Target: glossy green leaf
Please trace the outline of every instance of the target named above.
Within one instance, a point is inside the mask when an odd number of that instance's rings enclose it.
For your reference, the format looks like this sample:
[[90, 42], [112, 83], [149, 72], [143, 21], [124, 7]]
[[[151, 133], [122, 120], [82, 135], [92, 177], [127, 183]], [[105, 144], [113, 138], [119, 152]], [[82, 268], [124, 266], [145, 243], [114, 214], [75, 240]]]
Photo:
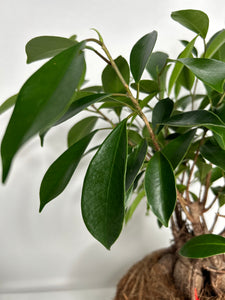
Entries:
[[19, 92], [15, 107], [4, 136], [2, 142], [1, 151], [3, 166], [3, 182], [5, 181], [13, 159], [15, 155], [21, 146], [34, 135], [45, 130], [54, 124], [60, 117], [66, 109], [83, 73], [85, 63], [83, 54], [81, 51], [85, 44], [81, 43], [67, 49], [56, 56], [45, 64], [28, 79]]
[[145, 177], [145, 189], [148, 202], [153, 212], [164, 226], [168, 227], [168, 223], [171, 216], [175, 207], [176, 199], [176, 193], [175, 178], [173, 172], [172, 167], [169, 162], [162, 153], [156, 152], [149, 162], [147, 166]]
[[103, 92], [103, 87], [99, 85], [93, 85], [95, 86], [91, 86], [84, 88], [82, 88], [81, 92], [88, 92], [95, 93], [99, 93]]
[[132, 198], [133, 193], [134, 191], [133, 190], [133, 186], [132, 184], [128, 190], [126, 190], [125, 195], [125, 211], [127, 206], [129, 204]]
[[173, 167], [173, 169], [175, 169], [183, 159], [188, 150], [195, 135], [196, 131], [197, 130], [191, 130], [186, 133], [179, 136], [167, 144], [162, 150], [162, 152], [170, 162]]
[[67, 138], [67, 142], [69, 147], [71, 146], [79, 140], [89, 134], [94, 127], [98, 119], [99, 118], [95, 116], [91, 116], [86, 118], [85, 118], [80, 121], [77, 123], [69, 130]]
[[52, 57], [58, 54], [68, 48], [74, 46], [77, 42], [67, 38], [55, 36], [40, 36], [32, 39], [27, 43], [26, 48], [27, 59], [27, 63], [31, 63], [39, 60]]
[[139, 82], [150, 57], [156, 41], [157, 37], [157, 33], [156, 31], [152, 31], [152, 32], [142, 37], [133, 47], [130, 54], [130, 64], [131, 72], [136, 83]]
[[178, 83], [189, 91], [191, 91], [192, 88], [195, 80], [195, 77], [193, 73], [186, 67], [184, 67], [181, 72], [178, 78], [177, 83]]
[[105, 102], [106, 103], [100, 104], [102, 105], [98, 108], [101, 110], [102, 109], [110, 109], [119, 108], [123, 107], [123, 104], [118, 101], [114, 101], [113, 98], [109, 98], [111, 99], [113, 99]]
[[[111, 65], [107, 65], [103, 71], [102, 74], [102, 82], [104, 90], [107, 93], [126, 93], [126, 88], [124, 87], [117, 74]], [[129, 66], [126, 60], [121, 56], [119, 56], [119, 57], [115, 59], [115, 62], [127, 84], [129, 84], [130, 77], [130, 73]]]
[[199, 10], [187, 9], [189, 10], [182, 10], [176, 11], [171, 14], [172, 19], [178, 22], [182, 25], [194, 32], [200, 35], [204, 38], [206, 37], [208, 30], [209, 23], [209, 19], [207, 15], [203, 12]]
[[178, 114], [173, 116], [162, 124], [167, 125], [181, 127], [199, 127], [203, 126], [209, 129], [215, 133], [221, 140], [221, 145], [225, 143], [225, 125], [217, 115], [209, 111], [201, 110], [195, 110], [197, 111], [192, 111]]
[[188, 241], [180, 250], [180, 254], [183, 256], [191, 258], [203, 258], [212, 256], [224, 253], [225, 251], [225, 238], [221, 236], [212, 234], [207, 234], [203, 235], [197, 236]]
[[219, 207], [222, 207], [225, 203], [225, 187], [223, 186], [218, 186], [214, 187], [211, 187], [211, 189], [215, 196], [216, 195], [218, 197], [219, 203]]
[[84, 152], [96, 131], [95, 131], [84, 137], [70, 147], [49, 167], [43, 178], [40, 189], [40, 213], [46, 204], [58, 196], [65, 189], [81, 159]]
[[210, 182], [212, 183], [219, 179], [219, 178], [224, 177], [224, 172], [221, 168], [217, 167], [213, 168], [212, 167], [211, 174]]
[[174, 104], [172, 100], [168, 98], [161, 100], [155, 105], [155, 106], [153, 110], [152, 117], [152, 126], [154, 131], [158, 134], [163, 127], [163, 125], [158, 125], [160, 124], [164, 121], [169, 118], [173, 110]]
[[129, 141], [130, 141], [134, 144], [136, 145], [141, 143], [143, 139], [142, 138], [138, 132], [134, 130], [128, 130], [128, 137]]
[[156, 92], [155, 92], [151, 94], [146, 97], [142, 100], [140, 102], [140, 104], [139, 102], [141, 108], [143, 109], [144, 107], [148, 107], [149, 103], [157, 94]]
[[82, 193], [82, 203], [81, 201], [83, 219], [88, 229], [92, 235], [108, 249], [109, 249], [118, 237], [122, 229], [124, 217], [125, 184], [126, 163], [127, 155], [127, 145], [126, 118], [112, 131], [102, 144], [90, 163], [87, 172], [85, 176]]
[[152, 53], [149, 60], [146, 66], [146, 70], [147, 70], [154, 80], [157, 80], [165, 66], [167, 62], [168, 56], [166, 53], [162, 52], [155, 52], [153, 53]]
[[196, 164], [198, 168], [198, 170], [195, 174], [195, 175], [204, 186], [206, 183], [206, 178], [209, 173], [210, 172], [212, 168], [211, 164], [208, 164], [204, 162], [197, 160], [197, 163]]
[[11, 107], [15, 105], [18, 95], [19, 94], [16, 94], [12, 96], [3, 102], [0, 106], [0, 114], [4, 113], [6, 111], [11, 108]]
[[136, 209], [145, 195], [145, 190], [142, 190], [136, 197], [127, 211], [125, 215], [125, 223], [127, 223], [132, 217]]
[[[198, 57], [198, 52], [196, 48], [194, 47], [193, 46], [192, 54], [196, 57]], [[186, 47], [187, 46], [189, 42], [185, 40], [180, 40], [180, 41], [182, 44], [183, 45]]]
[[138, 84], [136, 83], [132, 83], [131, 86], [133, 88], [136, 90], [138, 89], [138, 86], [140, 92], [149, 94], [156, 93], [159, 91], [158, 83], [156, 81], [152, 80], [141, 80]]
[[220, 193], [218, 197], [219, 203], [219, 207], [221, 207], [225, 205], [225, 193]]
[[213, 141], [208, 140], [205, 144], [200, 147], [200, 151], [203, 156], [204, 157], [212, 163], [217, 166], [225, 170], [225, 150], [221, 149], [217, 144], [212, 142]]
[[197, 78], [198, 78], [202, 81], [207, 85], [208, 85], [212, 88], [221, 93], [223, 93], [223, 86], [225, 79], [225, 64], [224, 62], [213, 59], [201, 58], [182, 58], [178, 60], [181, 62], [193, 72]]
[[144, 161], [147, 151], [147, 144], [146, 140], [142, 140], [140, 144], [137, 145], [129, 155], [128, 158], [127, 162], [126, 181], [126, 190], [128, 190], [135, 179]]
[[205, 55], [205, 58], [212, 58], [216, 53], [225, 43], [225, 29], [223, 29], [217, 34], [215, 36], [208, 45]]
[[[170, 77], [168, 89], [168, 93], [170, 94], [174, 85], [178, 78], [184, 66], [180, 62], [176, 62], [176, 63]], [[197, 36], [189, 42], [185, 48], [180, 54], [178, 57], [181, 58], [190, 57], [191, 54], [196, 40]]]
[[[215, 108], [214, 108], [213, 112], [217, 115], [218, 115], [219, 118], [224, 122], [225, 122], [225, 103], [223, 102], [222, 104]], [[220, 96], [221, 99], [221, 94], [219, 94]]]

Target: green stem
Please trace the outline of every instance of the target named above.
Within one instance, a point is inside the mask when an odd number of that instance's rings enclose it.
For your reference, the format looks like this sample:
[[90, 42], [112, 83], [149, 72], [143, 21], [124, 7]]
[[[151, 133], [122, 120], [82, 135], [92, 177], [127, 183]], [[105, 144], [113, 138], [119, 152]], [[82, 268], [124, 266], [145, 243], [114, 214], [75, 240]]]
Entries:
[[149, 123], [147, 118], [143, 112], [137, 100], [133, 95], [127, 83], [123, 77], [116, 64], [111, 55], [106, 47], [104, 43], [102, 43], [102, 48], [103, 50], [106, 54], [111, 63], [112, 66], [115, 71], [121, 82], [125, 88], [127, 92], [128, 97], [130, 98], [134, 105], [137, 110], [138, 113], [143, 120], [147, 128], [154, 145], [156, 150], [160, 152], [160, 148], [153, 131]]
[[93, 48], [88, 46], [85, 47], [85, 48], [92, 51], [105, 61], [107, 64], [111, 65], [110, 61], [106, 58], [99, 52]]
[[102, 116], [104, 120], [110, 123], [113, 129], [115, 127], [114, 123], [105, 115], [96, 107], [95, 107], [94, 103], [92, 106], [96, 112]]
[[140, 85], [141, 84], [137, 83], [137, 92], [136, 99], [138, 102], [139, 98], [140, 86]]
[[221, 97], [217, 105], [218, 106], [222, 103], [225, 97], [225, 92], [224, 92]]

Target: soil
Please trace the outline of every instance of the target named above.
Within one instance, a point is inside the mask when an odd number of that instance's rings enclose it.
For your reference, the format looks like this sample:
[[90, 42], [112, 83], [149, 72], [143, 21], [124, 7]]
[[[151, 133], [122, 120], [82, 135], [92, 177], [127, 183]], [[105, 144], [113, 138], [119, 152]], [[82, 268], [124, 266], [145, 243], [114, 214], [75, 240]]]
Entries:
[[169, 247], [171, 248], [162, 249], [152, 253], [134, 265], [120, 281], [117, 287], [117, 292], [114, 300], [197, 300], [225, 300], [225, 268], [224, 257], [223, 255], [205, 259], [193, 260], [182, 257], [178, 254], [175, 247]]

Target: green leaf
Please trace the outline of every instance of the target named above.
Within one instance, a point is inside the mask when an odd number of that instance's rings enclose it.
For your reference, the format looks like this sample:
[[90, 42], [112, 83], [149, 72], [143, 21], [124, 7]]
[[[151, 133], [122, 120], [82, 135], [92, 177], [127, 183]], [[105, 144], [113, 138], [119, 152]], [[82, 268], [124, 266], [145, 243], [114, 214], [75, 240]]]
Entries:
[[130, 64], [131, 72], [136, 83], [138, 83], [140, 80], [146, 66], [150, 57], [156, 41], [157, 37], [157, 33], [156, 31], [152, 31], [152, 32], [142, 37], [133, 47], [130, 54]]
[[138, 83], [132, 83], [131, 86], [133, 88], [136, 90], [138, 89], [138, 85], [139, 85], [139, 90], [140, 92], [149, 94], [156, 93], [159, 91], [158, 83], [156, 81], [152, 80], [142, 80], [137, 84]]
[[155, 97], [157, 93], [155, 92], [149, 95], [139, 102], [140, 106], [142, 109], [147, 106], [148, 106], [148, 104], [154, 97], [154, 95]]
[[63, 192], [70, 180], [77, 166], [81, 159], [84, 152], [96, 131], [95, 131], [81, 139], [66, 150], [48, 169], [43, 178], [40, 189], [40, 213], [46, 204]]
[[[107, 65], [103, 71], [102, 74], [102, 82], [104, 90], [107, 93], [126, 93], [126, 89], [121, 82], [117, 74], [111, 65]], [[127, 84], [129, 84], [130, 76], [129, 66], [126, 60], [121, 56], [120, 56], [114, 60], [118, 68], [121, 73]]]
[[143, 139], [142, 138], [139, 134], [139, 133], [133, 130], [128, 130], [128, 137], [129, 141], [130, 141], [134, 144], [136, 145], [142, 142]]
[[208, 44], [207, 46], [208, 46], [205, 54], [205, 58], [212, 58], [216, 53], [225, 43], [225, 29], [222, 30], [216, 34]]
[[195, 80], [195, 77], [193, 73], [186, 67], [184, 67], [181, 72], [178, 78], [177, 83], [178, 83], [189, 91], [191, 91], [192, 88]]
[[209, 129], [218, 135], [218, 136], [221, 140], [221, 145], [225, 143], [225, 125], [220, 119], [217, 115], [209, 111], [201, 110], [195, 110], [197, 111], [192, 111], [178, 114], [173, 116], [162, 124], [166, 125], [180, 127], [199, 127], [203, 126]]
[[122, 229], [124, 217], [125, 184], [126, 163], [127, 153], [127, 145], [126, 118], [112, 131], [102, 144], [90, 163], [84, 180], [81, 205], [83, 218], [87, 228], [94, 237], [108, 249], [109, 249], [118, 237]]
[[188, 241], [180, 250], [180, 254], [183, 256], [191, 258], [203, 258], [212, 256], [224, 253], [225, 251], [225, 238], [221, 236], [212, 234], [207, 234], [203, 235], [197, 236]]
[[128, 98], [126, 94], [125, 96], [110, 96], [108, 100], [107, 98], [105, 101], [106, 102], [113, 100], [117, 102], [122, 107], [126, 106], [135, 111], [136, 108], [135, 107], [133, 103], [129, 97]]
[[77, 42], [70, 39], [56, 36], [40, 36], [35, 38], [34, 38], [29, 41], [26, 46], [27, 62], [27, 63], [31, 63], [39, 60], [52, 57], [58, 54], [68, 48], [74, 46]]
[[171, 14], [172, 19], [178, 22], [182, 25], [194, 32], [198, 34], [204, 38], [206, 37], [208, 30], [209, 23], [209, 19], [207, 15], [203, 12], [199, 10], [187, 9], [189, 10], [182, 10], [176, 11]]
[[12, 161], [19, 148], [34, 135], [47, 129], [53, 125], [66, 109], [83, 73], [85, 63], [83, 54], [80, 50], [84, 47], [84, 43], [80, 43], [62, 52], [45, 64], [28, 79], [19, 92], [15, 107], [4, 136], [2, 142], [1, 151], [3, 166], [3, 182], [6, 180]]
[[107, 94], [92, 94], [87, 96], [79, 98], [72, 102], [68, 109], [65, 113], [54, 125], [55, 126], [60, 124], [71, 118], [89, 106], [91, 106], [90, 105], [103, 100], [109, 97], [111, 95]]
[[103, 92], [103, 87], [99, 85], [93, 85], [95, 86], [90, 86], [82, 89], [81, 92], [92, 92], [90, 93], [96, 92], [94, 93], [99, 93]]
[[182, 58], [177, 60], [181, 62], [193, 72], [197, 78], [198, 78], [202, 81], [207, 85], [208, 85], [212, 88], [221, 93], [223, 93], [223, 86], [225, 78], [225, 64], [224, 62], [213, 59], [201, 58]]
[[221, 168], [217, 167], [213, 168], [212, 167], [211, 174], [210, 183], [212, 183], [219, 179], [219, 178], [224, 177], [224, 172]]
[[200, 151], [203, 156], [204, 157], [212, 163], [217, 166], [225, 170], [225, 150], [221, 149], [219, 146], [214, 143], [211, 142], [213, 141], [208, 140], [205, 144], [200, 147]]
[[[194, 47], [193, 46], [192, 54], [196, 57], [198, 57], [198, 52], [196, 48]], [[183, 45], [186, 47], [187, 46], [189, 42], [185, 40], [180, 40], [180, 41], [182, 44]]]
[[[170, 77], [168, 89], [168, 93], [170, 94], [172, 90], [172, 88], [177, 80], [184, 66], [180, 62], [176, 62], [176, 63]], [[189, 42], [185, 48], [180, 54], [178, 57], [181, 58], [189, 57], [191, 54], [196, 40], [198, 36], [197, 36]]]
[[219, 203], [219, 207], [222, 207], [225, 203], [225, 187], [223, 186], [218, 186], [214, 187], [211, 187], [211, 189], [214, 194], [214, 195], [218, 196]]
[[95, 116], [91, 116], [84, 119], [83, 119], [77, 123], [69, 130], [67, 138], [68, 145], [69, 147], [71, 146], [79, 140], [89, 134], [94, 127], [98, 119], [99, 118]]
[[[175, 108], [180, 108], [184, 111], [187, 107], [189, 105], [192, 103], [193, 99], [190, 95], [185, 95], [187, 96], [184, 96], [179, 99], [175, 102]], [[204, 95], [198, 94], [196, 96], [195, 94], [194, 101], [200, 100], [198, 99], [203, 99], [204, 97]]]
[[4, 113], [6, 111], [10, 108], [15, 105], [18, 95], [19, 94], [16, 94], [12, 96], [3, 102], [0, 106], [0, 114]]
[[175, 179], [172, 168], [170, 164], [163, 154], [159, 152], [156, 152], [149, 162], [147, 166], [145, 177], [145, 189], [147, 197], [148, 202], [153, 212], [164, 226], [168, 227], [168, 223], [171, 216], [175, 207], [176, 199], [176, 192]]
[[137, 196], [134, 200], [129, 208], [126, 213], [125, 218], [125, 223], [127, 223], [132, 217], [134, 212], [143, 198], [144, 198], [145, 194], [145, 190], [142, 190]]
[[[173, 110], [174, 104], [172, 100], [168, 98], [161, 100], [155, 105], [155, 106], [153, 110], [152, 117], [152, 126], [154, 131], [158, 134], [163, 127], [163, 125], [159, 125], [161, 123], [170, 117], [171, 114]], [[159, 126], [157, 126], [158, 124]]]
[[196, 131], [197, 130], [191, 130], [186, 133], [179, 136], [166, 145], [162, 150], [162, 152], [170, 162], [173, 167], [173, 169], [175, 169], [183, 159], [188, 150], [195, 135]]
[[166, 53], [162, 52], [156, 52], [152, 53], [149, 60], [148, 61], [147, 66], [146, 64], [146, 69], [155, 81], [157, 81], [158, 77], [161, 73], [165, 66], [167, 62], [168, 56]]
[[219, 207], [220, 207], [224, 206], [225, 202], [225, 193], [220, 193], [219, 196], [218, 201], [219, 199]]
[[147, 151], [147, 143], [145, 139], [144, 140], [142, 139], [141, 143], [136, 146], [130, 154], [129, 154], [127, 163], [126, 180], [126, 190], [128, 190], [135, 179], [144, 161]]
[[211, 165], [204, 162], [200, 161], [197, 160], [197, 161], [196, 165], [197, 163], [198, 170], [195, 175], [199, 178], [200, 182], [204, 185], [206, 184], [206, 178], [210, 171], [211, 171], [212, 167]]

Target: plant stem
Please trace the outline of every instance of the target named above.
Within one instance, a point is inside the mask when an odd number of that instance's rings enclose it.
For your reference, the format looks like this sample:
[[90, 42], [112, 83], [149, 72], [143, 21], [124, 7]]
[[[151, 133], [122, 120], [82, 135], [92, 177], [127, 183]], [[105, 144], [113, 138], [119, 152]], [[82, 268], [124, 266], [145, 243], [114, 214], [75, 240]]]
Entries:
[[221, 97], [218, 103], [217, 104], [218, 107], [222, 102], [225, 96], [225, 92], [224, 92]]
[[96, 39], [90, 38], [91, 39], [86, 39], [86, 42], [94, 42], [101, 46], [103, 50], [108, 58], [111, 65], [115, 71], [121, 82], [125, 88], [127, 92], [127, 96], [130, 98], [134, 105], [139, 115], [143, 120], [146, 126], [150, 136], [153, 142], [154, 146], [157, 151], [160, 151], [160, 147], [157, 141], [153, 131], [149, 123], [147, 118], [143, 112], [138, 102], [138, 101], [133, 95], [128, 85], [117, 66], [111, 55], [106, 46], [102, 40], [100, 41]]
[[92, 106], [96, 112], [102, 116], [104, 120], [110, 123], [113, 128], [115, 127], [114, 123], [104, 114], [96, 107], [95, 107], [94, 103]]
[[102, 43], [102, 48], [103, 50], [106, 54], [111, 63], [112, 66], [115, 71], [121, 82], [125, 88], [127, 92], [128, 97], [130, 98], [134, 105], [137, 110], [138, 113], [143, 120], [146, 126], [154, 145], [156, 150], [160, 152], [160, 148], [153, 131], [148, 121], [139, 104], [137, 99], [135, 98], [130, 90], [128, 85], [122, 75], [116, 64], [111, 55], [106, 47], [104, 43]]
[[137, 87], [137, 91], [136, 100], [138, 101], [139, 100], [139, 96], [140, 84], [138, 82]]
[[206, 208], [205, 207], [203, 213], [204, 211], [204, 213], [210, 210], [211, 208], [215, 203], [218, 198], [218, 195], [216, 195], [213, 200], [211, 204]]
[[188, 211], [185, 205], [186, 205], [186, 202], [182, 195], [180, 194], [178, 190], [177, 191], [177, 197], [182, 208], [188, 219], [193, 223], [193, 219], [191, 215]]
[[95, 49], [91, 47], [86, 46], [86, 50], [87, 49], [92, 51], [105, 61], [107, 64], [111, 65], [110, 61], [106, 58], [99, 52]]
[[194, 168], [196, 164], [198, 157], [200, 149], [200, 148], [204, 142], [204, 139], [206, 132], [204, 132], [197, 149], [195, 155], [192, 167], [191, 168], [190, 173], [188, 179], [186, 191], [186, 194], [188, 202], [190, 203], [189, 190], [191, 182], [191, 180], [194, 170]]

